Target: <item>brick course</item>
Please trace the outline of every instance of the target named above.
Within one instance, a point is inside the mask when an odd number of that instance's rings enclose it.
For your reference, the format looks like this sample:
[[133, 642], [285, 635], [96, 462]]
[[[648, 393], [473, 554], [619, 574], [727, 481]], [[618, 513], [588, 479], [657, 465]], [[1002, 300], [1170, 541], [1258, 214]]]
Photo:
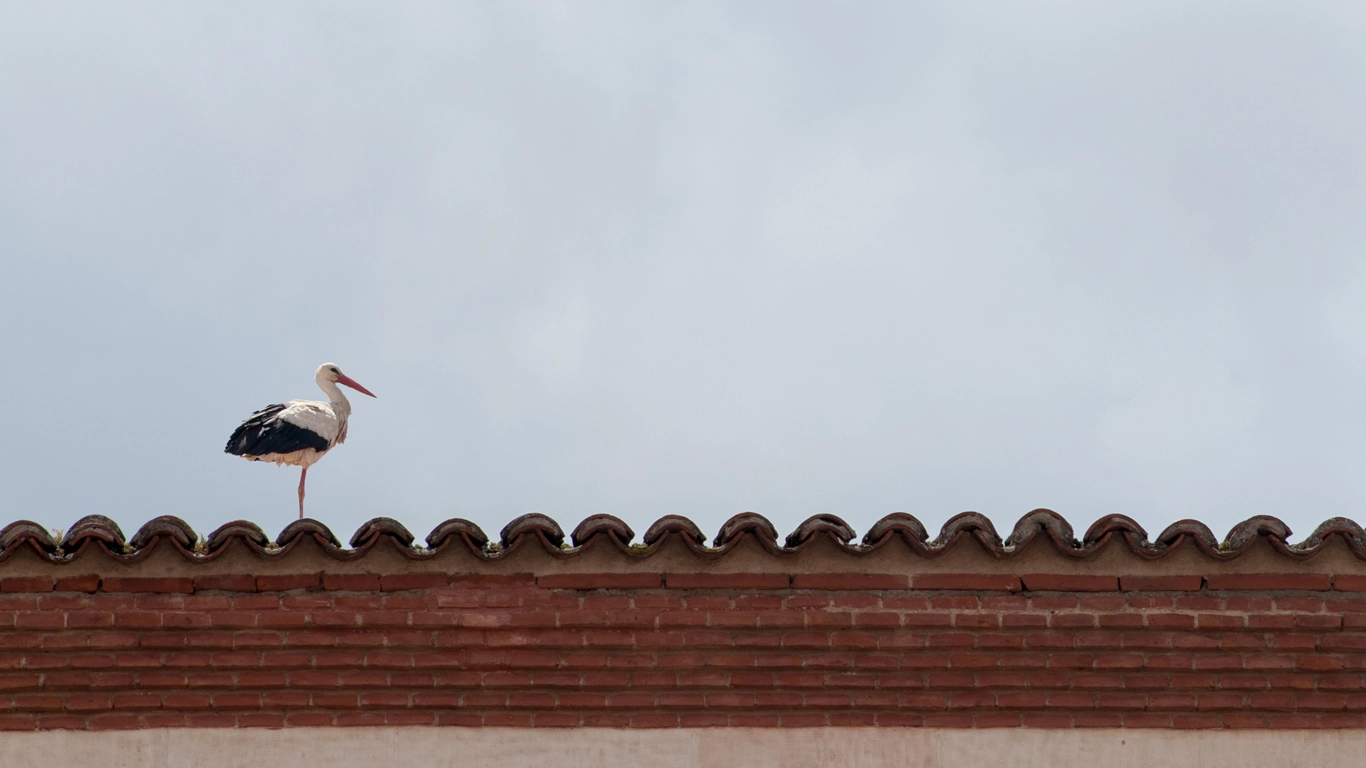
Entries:
[[88, 575], [0, 578], [0, 729], [370, 725], [546, 726], [550, 727], [829, 726], [1244, 728], [1353, 728], [1366, 726], [1366, 602], [1357, 575], [1293, 574], [1150, 575], [786, 573], [370, 574], [318, 573], [149, 578]]

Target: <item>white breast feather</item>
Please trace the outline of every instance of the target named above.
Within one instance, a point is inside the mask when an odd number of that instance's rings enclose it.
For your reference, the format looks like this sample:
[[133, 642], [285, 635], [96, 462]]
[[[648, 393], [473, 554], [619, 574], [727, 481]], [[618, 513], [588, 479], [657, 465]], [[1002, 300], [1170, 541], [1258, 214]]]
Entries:
[[329, 403], [301, 400], [287, 402], [287, 407], [276, 417], [289, 423], [309, 430], [321, 436], [330, 443], [342, 442], [339, 438], [344, 438], [345, 422], [339, 418]]

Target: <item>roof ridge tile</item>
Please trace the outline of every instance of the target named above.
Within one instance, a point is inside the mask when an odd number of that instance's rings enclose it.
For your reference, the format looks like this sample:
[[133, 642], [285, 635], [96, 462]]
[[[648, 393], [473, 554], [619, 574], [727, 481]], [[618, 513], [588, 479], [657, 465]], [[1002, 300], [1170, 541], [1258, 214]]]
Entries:
[[682, 544], [700, 556], [718, 558], [739, 547], [746, 534], [751, 534], [762, 549], [774, 555], [799, 552], [823, 535], [838, 548], [856, 557], [891, 545], [897, 538], [919, 557], [936, 558], [968, 539], [995, 557], [1013, 557], [1043, 536], [1058, 551], [1071, 558], [1087, 558], [1112, 545], [1123, 546], [1144, 559], [1162, 558], [1188, 542], [1211, 560], [1228, 560], [1239, 557], [1263, 538], [1276, 553], [1295, 559], [1311, 557], [1339, 537], [1360, 560], [1366, 560], [1366, 530], [1345, 516], [1326, 519], [1302, 543], [1290, 544], [1291, 529], [1275, 516], [1257, 515], [1235, 525], [1221, 542], [1203, 522], [1189, 519], [1173, 522], [1152, 541], [1139, 523], [1124, 515], [1108, 515], [1094, 522], [1079, 541], [1068, 521], [1054, 510], [1036, 509], [1019, 518], [1004, 541], [989, 518], [978, 512], [963, 512], [947, 520], [932, 540], [917, 517], [903, 512], [891, 513], [874, 523], [860, 541], [853, 527], [837, 515], [821, 514], [808, 518], [781, 540], [773, 522], [759, 513], [745, 512], [726, 520], [709, 547], [705, 533], [690, 518], [669, 514], [651, 524], [637, 545], [633, 530], [624, 520], [609, 514], [590, 515], [578, 524], [569, 538], [555, 520], [539, 512], [513, 518], [501, 531], [496, 544], [472, 521], [454, 517], [436, 526], [421, 545], [399, 521], [384, 516], [371, 519], [357, 529], [346, 548], [325, 524], [313, 518], [293, 521], [272, 541], [257, 524], [239, 519], [219, 527], [203, 539], [183, 520], [174, 516], [153, 517], [126, 541], [116, 521], [101, 515], [83, 516], [58, 540], [40, 524], [22, 519], [0, 529], [0, 562], [27, 548], [53, 563], [70, 562], [92, 544], [120, 562], [133, 562], [148, 555], [163, 542], [187, 558], [210, 561], [238, 544], [270, 557], [282, 556], [306, 539], [313, 539], [326, 555], [343, 560], [360, 557], [387, 537], [405, 557], [425, 559], [458, 542], [475, 555], [489, 559], [500, 559], [531, 535], [557, 557], [575, 557], [601, 535], [613, 542], [625, 557], [648, 557], [659, 551], [670, 534], [678, 534]]

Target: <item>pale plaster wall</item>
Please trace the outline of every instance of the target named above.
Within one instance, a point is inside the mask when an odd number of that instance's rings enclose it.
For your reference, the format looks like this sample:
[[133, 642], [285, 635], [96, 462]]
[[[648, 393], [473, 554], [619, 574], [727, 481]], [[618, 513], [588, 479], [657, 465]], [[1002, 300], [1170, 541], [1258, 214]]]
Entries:
[[18, 766], [73, 765], [115, 768], [261, 768], [269, 765], [290, 768], [446, 768], [465, 767], [512, 768], [720, 768], [818, 768], [842, 766], [918, 768], [1357, 768], [1366, 764], [1366, 731], [1195, 731], [1087, 729], [1082, 730], [839, 728], [805, 729], [669, 729], [663, 730], [368, 727], [364, 728], [232, 729], [178, 729], [102, 732], [58, 731], [0, 735], [0, 764]]

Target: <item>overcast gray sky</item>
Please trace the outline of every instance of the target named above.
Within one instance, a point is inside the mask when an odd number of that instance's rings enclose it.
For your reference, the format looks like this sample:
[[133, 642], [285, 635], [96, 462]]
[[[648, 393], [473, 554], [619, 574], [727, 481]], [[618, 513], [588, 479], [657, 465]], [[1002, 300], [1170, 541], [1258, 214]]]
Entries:
[[1254, 513], [1282, 516], [1301, 537], [1330, 515], [1361, 517], [1366, 495], [1366, 12], [1362, 3], [914, 3], [910, 2], [72, 3], [0, 0], [0, 517], [65, 527], [85, 513], [111, 514], [129, 534], [151, 516], [176, 513], [204, 532], [243, 516], [275, 533], [296, 516], [297, 472], [223, 455], [225, 438], [252, 409], [291, 398], [319, 398], [312, 371], [330, 360], [380, 396], [355, 398], [349, 439], [310, 472], [308, 511], [345, 537], [370, 516], [396, 516], [420, 536], [445, 517], [467, 516], [493, 533], [515, 515], [537, 510], [570, 527], [591, 513], [614, 513], [641, 531], [662, 514], [688, 514], [710, 533], [735, 512], [760, 511], [787, 533], [809, 514], [838, 513], [862, 532], [885, 513], [910, 511], [932, 528], [965, 509], [986, 513], [1004, 530], [1032, 507], [1056, 508], [1081, 530], [1103, 514], [1131, 514], [1154, 534], [1176, 518], [1198, 517], [1219, 533]]

